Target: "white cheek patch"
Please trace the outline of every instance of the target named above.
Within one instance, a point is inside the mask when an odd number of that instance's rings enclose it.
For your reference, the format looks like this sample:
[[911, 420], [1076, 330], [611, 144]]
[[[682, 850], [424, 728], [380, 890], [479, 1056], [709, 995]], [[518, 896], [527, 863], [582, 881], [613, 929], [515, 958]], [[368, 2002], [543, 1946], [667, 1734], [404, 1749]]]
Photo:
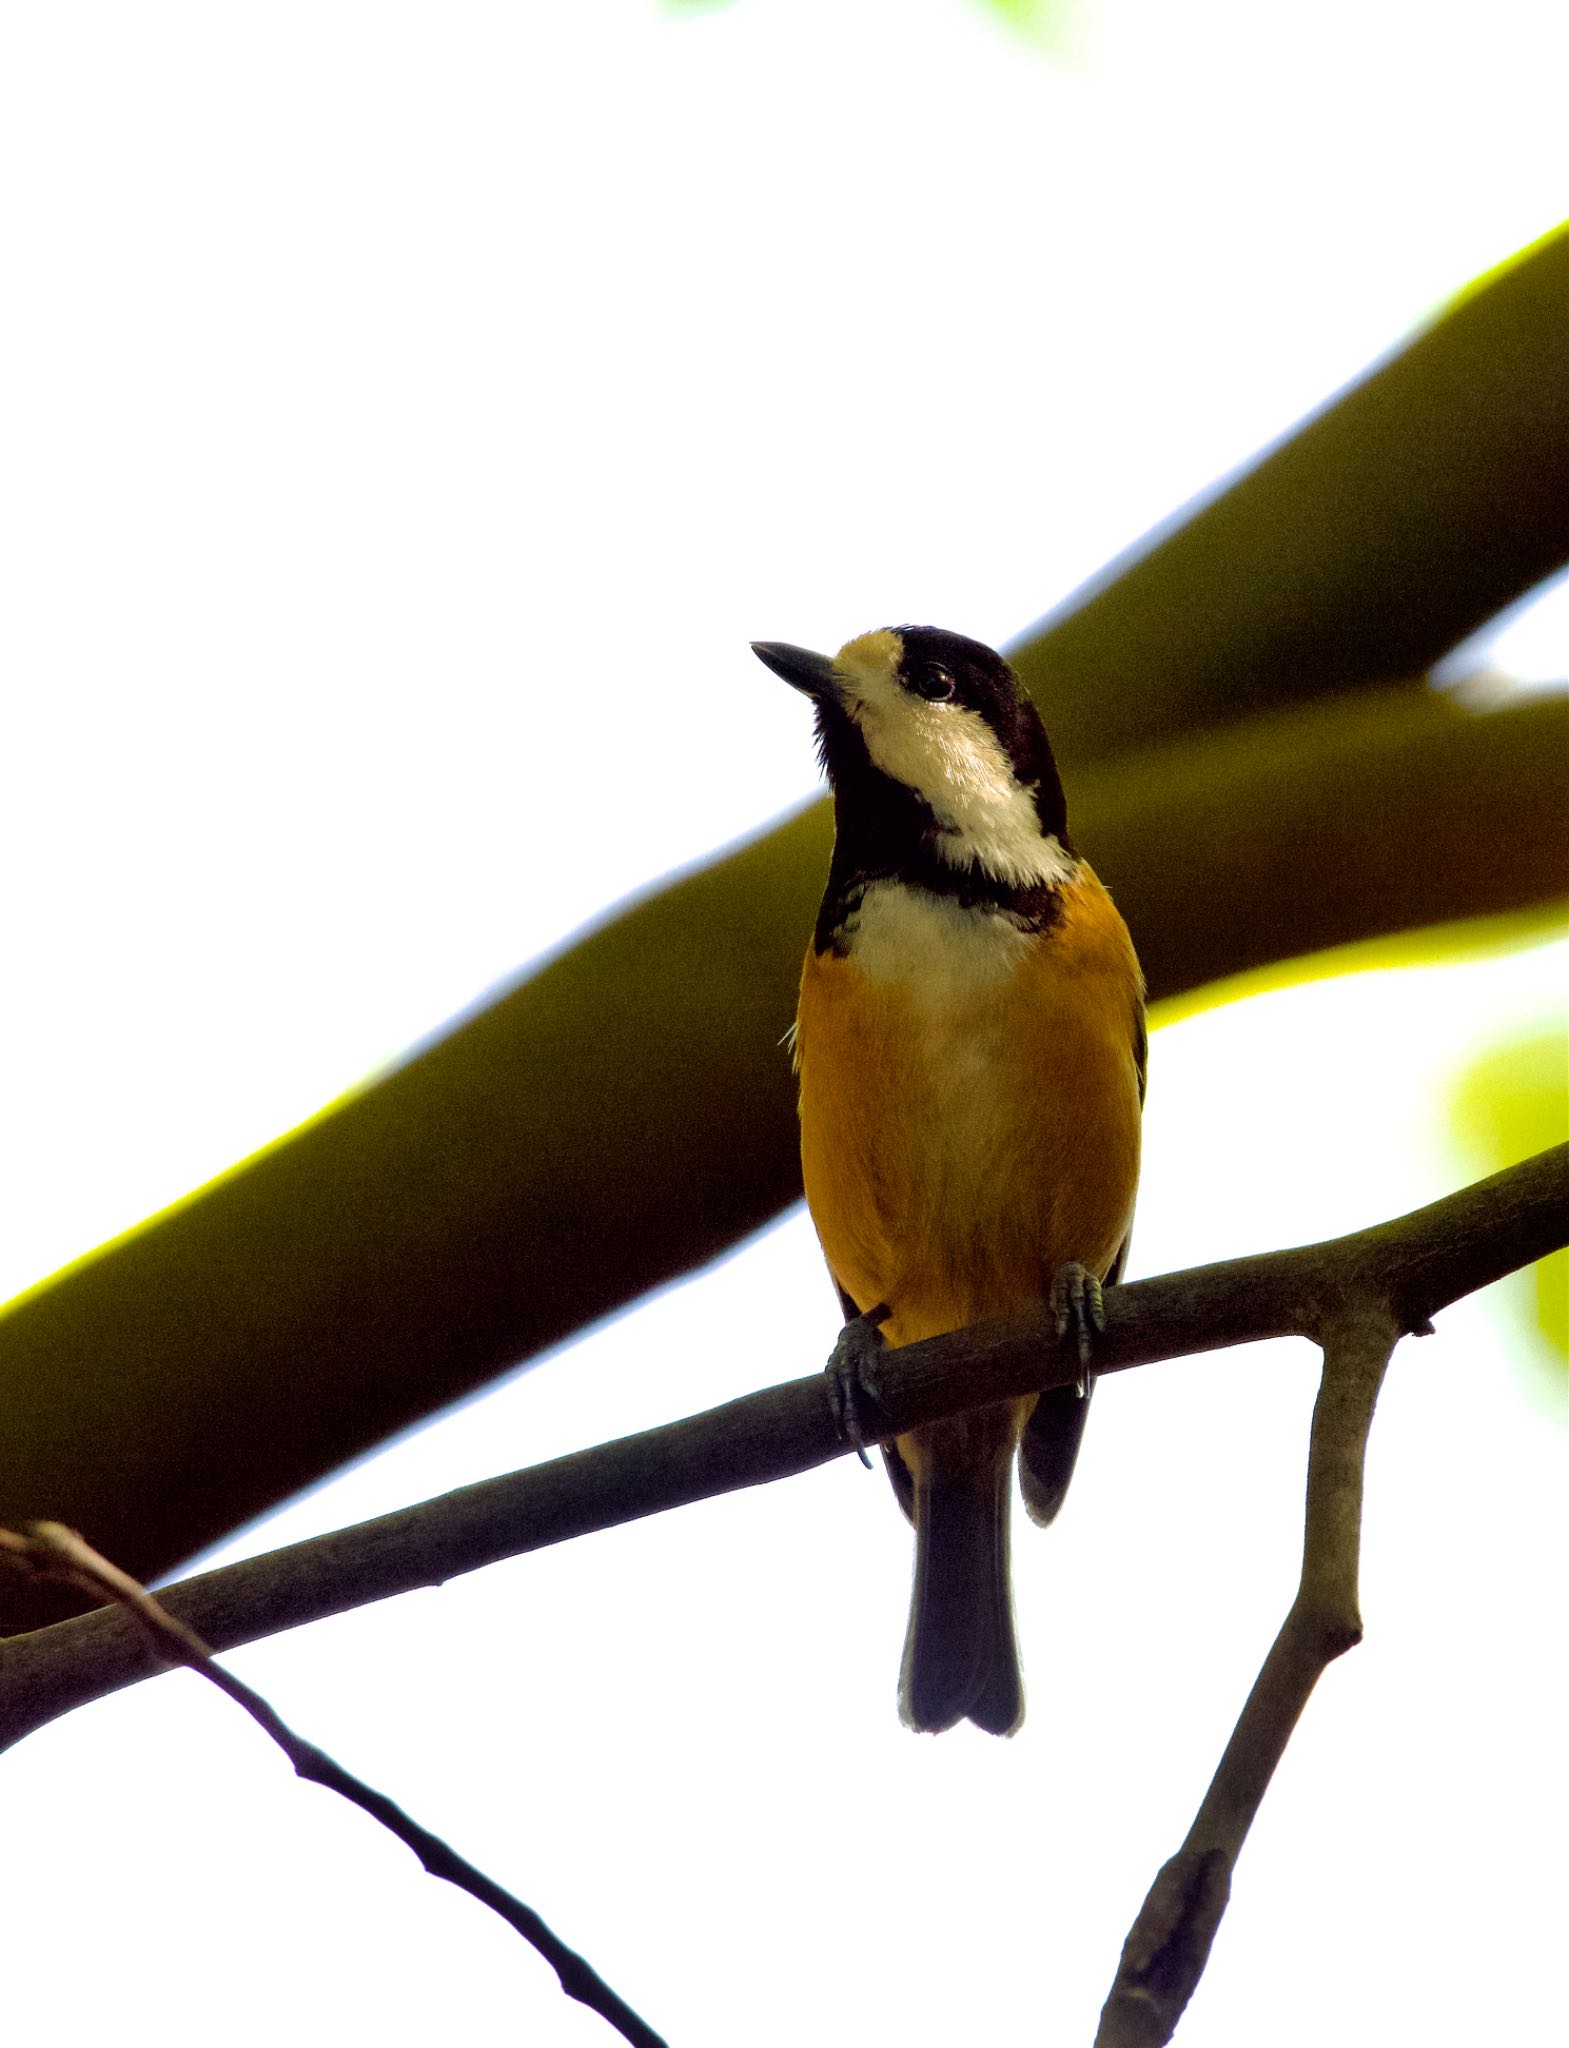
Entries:
[[855, 713], [874, 765], [921, 795], [946, 831], [936, 844], [939, 855], [955, 867], [977, 862], [998, 879], [1017, 885], [1055, 884], [1069, 878], [1075, 866], [1054, 836], [1043, 834], [1032, 794], [1017, 782], [1012, 765], [989, 725], [977, 712], [957, 704], [926, 703], [894, 685], [891, 692], [863, 698]]
[[931, 703], [911, 694], [898, 679], [904, 644], [896, 632], [884, 628], [851, 640], [834, 659], [852, 694], [848, 709], [860, 730], [872, 761], [882, 772], [920, 794], [944, 829], [935, 850], [950, 865], [962, 868], [975, 862], [998, 880], [1017, 886], [1056, 885], [1075, 874], [1075, 863], [1053, 836], [1042, 833], [1032, 793], [1019, 785], [1012, 764], [988, 723], [978, 712], [955, 703]]
[[868, 885], [847, 933], [849, 957], [874, 983], [899, 985], [934, 1003], [957, 1001], [1007, 983], [1036, 940], [1002, 912], [962, 907], [951, 899], [893, 880]]

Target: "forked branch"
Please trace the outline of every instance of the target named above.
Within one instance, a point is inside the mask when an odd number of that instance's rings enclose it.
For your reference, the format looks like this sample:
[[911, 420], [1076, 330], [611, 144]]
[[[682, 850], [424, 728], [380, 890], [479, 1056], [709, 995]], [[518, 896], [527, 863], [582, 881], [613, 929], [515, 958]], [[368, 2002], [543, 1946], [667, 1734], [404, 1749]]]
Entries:
[[1378, 1392], [1400, 1330], [1389, 1311], [1372, 1303], [1350, 1310], [1325, 1333], [1323, 1370], [1310, 1437], [1303, 1564], [1297, 1595], [1251, 1690], [1207, 1793], [1181, 1848], [1160, 1870], [1128, 1937], [1096, 2037], [1096, 2048], [1161, 2048], [1170, 2038], [1200, 1977], [1229, 1895], [1232, 1868], [1287, 1743], [1322, 1670], [1362, 1638], [1357, 1582], [1366, 1443]]
[[[1113, 1288], [1095, 1358], [1101, 1373], [1277, 1335], [1306, 1335], [1321, 1344], [1325, 1365], [1311, 1433], [1303, 1569], [1295, 1601], [1257, 1679], [1185, 1843], [1160, 1873], [1128, 1938], [1097, 2038], [1097, 2048], [1155, 2048], [1169, 2039], [1200, 1976], [1228, 1897], [1232, 1868], [1277, 1763], [1322, 1669], [1361, 1638], [1357, 1578], [1365, 1445], [1378, 1390], [1398, 1337], [1430, 1330], [1432, 1314], [1458, 1298], [1569, 1243], [1569, 1146], [1561, 1146], [1417, 1212], [1335, 1241]], [[173, 1627], [202, 1637], [188, 1661], [206, 1664], [208, 1644], [222, 1649], [591, 1530], [811, 1468], [845, 1452], [820, 1374], [662, 1428], [490, 1482], [174, 1586], [162, 1596]], [[880, 1361], [877, 1411], [860, 1420], [883, 1438], [983, 1403], [1071, 1382], [1079, 1370], [1074, 1344], [1058, 1341], [1050, 1309], [900, 1348]], [[138, 1624], [116, 1606], [0, 1644], [0, 1748], [73, 1707], [149, 1675], [154, 1666]]]

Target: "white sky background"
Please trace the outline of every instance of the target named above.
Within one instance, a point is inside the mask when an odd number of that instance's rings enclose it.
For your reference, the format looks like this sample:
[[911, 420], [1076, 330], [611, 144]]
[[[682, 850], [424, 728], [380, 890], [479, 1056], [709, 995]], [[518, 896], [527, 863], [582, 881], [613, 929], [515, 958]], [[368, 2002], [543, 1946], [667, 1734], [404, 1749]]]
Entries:
[[[595, 7], [89, 7], [0, 14], [0, 873], [9, 988], [0, 1027], [0, 1292], [13, 1292], [268, 1140], [631, 889], [760, 824], [813, 787], [806, 714], [745, 652], [753, 636], [820, 644], [912, 617], [1003, 640], [1385, 351], [1466, 279], [1549, 227], [1562, 209], [1563, 32], [1542, 8], [1101, 6], [1071, 64], [1035, 51], [962, 0], [751, 0], [683, 22], [609, 0]], [[1017, 1579], [1032, 1715], [1014, 1743], [908, 1737], [892, 1710], [909, 1539], [885, 1486], [849, 1466], [533, 1557], [237, 1656], [284, 1713], [532, 1901], [682, 2048], [742, 2041], [1088, 2039], [1128, 1918], [1186, 1822], [1290, 1589], [1312, 1368], [1307, 1352], [1163, 1367], [1102, 1388], [1074, 1503], [1048, 1541], [1021, 1527]], [[1479, 1300], [1400, 1355], [1375, 1433], [1364, 1591], [1370, 1641], [1326, 1679], [1270, 1797], [1184, 2041], [1508, 2040], [1543, 2032], [1562, 1914], [1561, 1631], [1553, 1604], [1563, 1453], [1545, 1381], [1507, 1355], [1508, 1324]], [[513, 1937], [277, 1763], [226, 1704], [179, 1676], [71, 1717], [0, 1761], [11, 2027], [60, 2045], [159, 2034], [234, 2042], [608, 2040]], [[1445, 1082], [1510, 1020], [1561, 1021], [1565, 948], [1289, 991], [1171, 1028], [1155, 1044], [1139, 1271], [1340, 1231], [1445, 1192], [1474, 1170], [1441, 1141]], [[802, 1219], [349, 1475], [246, 1538], [257, 1549], [799, 1373], [827, 1350], [834, 1312]], [[1502, 647], [1492, 665], [1563, 677], [1569, 646], [1562, 589]], [[149, 1945], [188, 1976], [190, 2005], [144, 1989]]]

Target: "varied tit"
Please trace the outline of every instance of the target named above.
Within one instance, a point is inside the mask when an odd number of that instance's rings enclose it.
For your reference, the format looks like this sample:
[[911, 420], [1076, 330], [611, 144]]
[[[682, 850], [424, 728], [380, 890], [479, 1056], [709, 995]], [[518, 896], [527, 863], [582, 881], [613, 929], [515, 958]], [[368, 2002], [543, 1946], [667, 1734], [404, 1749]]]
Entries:
[[[781, 643], [755, 643], [759, 658], [814, 701], [819, 748], [835, 803], [835, 851], [802, 978], [795, 1039], [806, 1199], [848, 1322], [829, 1372], [853, 1377], [881, 1340], [894, 1347], [1048, 1300], [1085, 1340], [1126, 1257], [1138, 1179], [1146, 1046], [1142, 976], [1128, 932], [1107, 892], [1069, 841], [1063, 790], [1040, 717], [1006, 661], [982, 643], [931, 627], [901, 627], [854, 638], [832, 659]], [[1056, 1516], [1071, 1477], [1088, 1407], [1088, 1376], [1079, 1385], [975, 1410], [901, 1436], [882, 1448], [895, 1491], [915, 1526], [915, 1578], [900, 1683], [901, 1714], [914, 1729], [940, 1731], [965, 1718], [994, 1733], [1013, 1733], [1024, 1716], [1009, 1574], [1010, 1477], [1017, 1448], [1025, 1505], [1038, 1523]]]

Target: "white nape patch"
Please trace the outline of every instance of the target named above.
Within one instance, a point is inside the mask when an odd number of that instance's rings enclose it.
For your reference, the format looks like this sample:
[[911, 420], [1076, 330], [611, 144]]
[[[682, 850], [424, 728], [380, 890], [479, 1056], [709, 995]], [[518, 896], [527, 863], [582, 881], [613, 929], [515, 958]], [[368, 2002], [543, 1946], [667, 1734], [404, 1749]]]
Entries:
[[900, 881], [869, 883], [848, 924], [848, 956], [874, 983], [907, 986], [934, 1003], [960, 999], [1007, 982], [1035, 940], [1006, 913], [982, 907], [963, 907], [951, 899]]
[[898, 634], [886, 629], [853, 640], [836, 656], [836, 665], [855, 693], [848, 710], [861, 730], [873, 763], [887, 775], [919, 793], [945, 830], [935, 846], [940, 857], [957, 868], [976, 862], [997, 879], [1017, 886], [1054, 885], [1072, 878], [1077, 866], [1054, 836], [1042, 832], [1032, 793], [1017, 781], [1010, 760], [986, 720], [975, 711], [955, 703], [930, 703], [904, 690], [896, 674], [903, 647]]

